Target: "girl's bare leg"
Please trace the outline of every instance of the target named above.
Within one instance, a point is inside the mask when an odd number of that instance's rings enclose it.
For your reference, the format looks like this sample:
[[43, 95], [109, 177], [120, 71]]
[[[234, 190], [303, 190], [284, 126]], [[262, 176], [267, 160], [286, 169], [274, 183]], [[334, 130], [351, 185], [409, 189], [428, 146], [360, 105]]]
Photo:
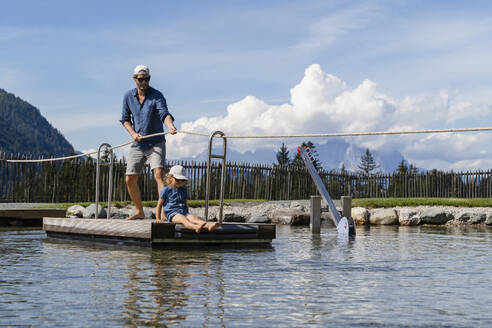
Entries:
[[219, 222], [207, 222], [193, 214], [189, 214], [185, 217], [188, 219], [192, 222], [196, 224], [201, 224], [205, 223], [204, 227], [206, 227], [209, 231], [213, 231], [214, 230], [221, 225], [220, 224]]
[[181, 214], [177, 214], [173, 216], [172, 221], [174, 223], [179, 223], [183, 224], [185, 228], [192, 230], [195, 230], [196, 233], [200, 233], [201, 229], [205, 226], [206, 222], [202, 220], [201, 223], [196, 223], [188, 219], [188, 218]]
[[193, 214], [190, 213], [186, 215], [186, 218], [190, 221], [196, 224], [201, 224], [206, 221]]
[[206, 227], [210, 232], [214, 230], [220, 226], [220, 222], [216, 221], [217, 222], [207, 222]]

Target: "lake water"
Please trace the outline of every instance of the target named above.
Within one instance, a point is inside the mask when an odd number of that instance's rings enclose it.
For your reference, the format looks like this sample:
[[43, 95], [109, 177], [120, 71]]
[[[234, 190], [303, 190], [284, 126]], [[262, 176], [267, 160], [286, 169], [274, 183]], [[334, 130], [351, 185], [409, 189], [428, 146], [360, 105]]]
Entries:
[[46, 238], [41, 230], [0, 230], [0, 325], [104, 327], [120, 326], [205, 327], [402, 327], [492, 327], [492, 228], [451, 229], [442, 227], [382, 227], [358, 228], [356, 240], [338, 241], [333, 228], [323, 228], [321, 236], [311, 236], [307, 227], [277, 226], [277, 238], [269, 249], [218, 249], [172, 250], [124, 249], [108, 246], [56, 242]]

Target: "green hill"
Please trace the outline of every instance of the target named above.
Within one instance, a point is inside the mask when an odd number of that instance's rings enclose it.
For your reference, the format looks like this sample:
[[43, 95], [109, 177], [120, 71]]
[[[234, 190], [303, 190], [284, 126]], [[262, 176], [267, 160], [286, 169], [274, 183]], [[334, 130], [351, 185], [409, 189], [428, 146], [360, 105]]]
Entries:
[[0, 138], [0, 151], [17, 154], [32, 154], [36, 156], [52, 156], [67, 155], [74, 152], [74, 148], [57, 129], [56, 129], [43, 117], [38, 109], [15, 95], [0, 89], [0, 130], [3, 134]]

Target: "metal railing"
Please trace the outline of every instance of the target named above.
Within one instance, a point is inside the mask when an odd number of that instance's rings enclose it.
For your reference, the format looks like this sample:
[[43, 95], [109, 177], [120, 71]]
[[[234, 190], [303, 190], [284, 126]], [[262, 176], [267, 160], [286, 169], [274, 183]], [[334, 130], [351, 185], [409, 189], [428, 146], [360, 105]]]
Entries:
[[[215, 158], [222, 159], [221, 175], [220, 186], [220, 193], [219, 200], [220, 198], [219, 216], [219, 220], [222, 224], [223, 216], [223, 205], [224, 187], [226, 164], [227, 138], [224, 133], [220, 131], [216, 131], [211, 134], [209, 139], [208, 156], [207, 169], [206, 184], [205, 209], [204, 216], [206, 221], [208, 221], [208, 212], [210, 193], [211, 169], [212, 159]], [[223, 154], [221, 155], [212, 154], [213, 140], [216, 136], [220, 136], [223, 141]]]
[[[99, 194], [100, 172], [100, 166], [109, 166], [108, 187], [107, 217], [108, 219], [110, 218], [111, 204], [111, 199], [113, 184], [113, 169], [114, 159], [113, 150], [109, 144], [104, 143], [99, 146], [97, 154], [96, 169], [95, 194], [95, 218], [98, 218], [99, 210], [98, 208], [99, 204]], [[109, 163], [101, 160], [101, 149], [106, 146], [105, 152], [109, 157]]]

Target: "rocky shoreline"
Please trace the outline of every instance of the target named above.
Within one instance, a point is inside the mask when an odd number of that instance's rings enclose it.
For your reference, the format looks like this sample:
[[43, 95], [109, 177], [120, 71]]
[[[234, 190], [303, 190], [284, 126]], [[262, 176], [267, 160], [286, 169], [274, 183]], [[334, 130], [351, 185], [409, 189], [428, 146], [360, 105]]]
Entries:
[[352, 209], [352, 216], [358, 225], [394, 225], [409, 226], [424, 225], [428, 224], [433, 225], [472, 225], [479, 224], [492, 225], [492, 208], [469, 208], [446, 206], [420, 206], [418, 207], [399, 207], [383, 209], [368, 209], [357, 207]]
[[[403, 226], [430, 225], [485, 225], [492, 226], [492, 208], [468, 208], [445, 206], [419, 206], [417, 207], [401, 207], [368, 209], [360, 207], [352, 207], [352, 216], [357, 225], [399, 225]], [[299, 200], [297, 201], [275, 201], [256, 203], [241, 203], [226, 205], [223, 209], [225, 222], [273, 223], [294, 226], [309, 225], [310, 215], [310, 200]], [[95, 217], [95, 203], [85, 208], [76, 204], [67, 210], [67, 217], [80, 218]], [[135, 212], [135, 206], [127, 206], [123, 208], [111, 208], [111, 219], [124, 219]], [[155, 208], [144, 208], [146, 219], [155, 219]], [[210, 206], [209, 211], [209, 217], [217, 217], [219, 210], [218, 206]], [[190, 212], [202, 217], [204, 216], [204, 208], [190, 208]], [[322, 212], [322, 219], [328, 224], [333, 224], [329, 213]], [[107, 215], [106, 209], [100, 207], [98, 216], [104, 219]]]

